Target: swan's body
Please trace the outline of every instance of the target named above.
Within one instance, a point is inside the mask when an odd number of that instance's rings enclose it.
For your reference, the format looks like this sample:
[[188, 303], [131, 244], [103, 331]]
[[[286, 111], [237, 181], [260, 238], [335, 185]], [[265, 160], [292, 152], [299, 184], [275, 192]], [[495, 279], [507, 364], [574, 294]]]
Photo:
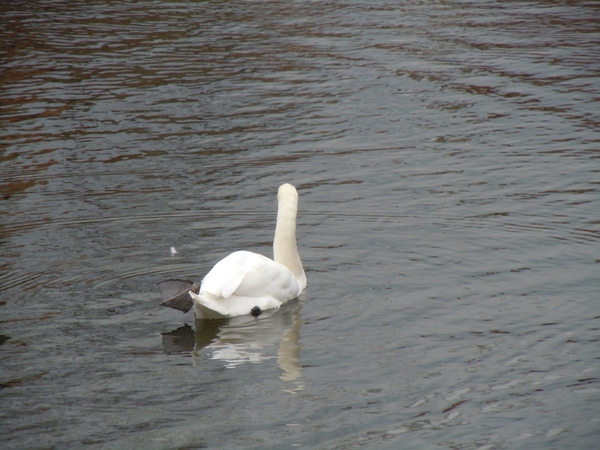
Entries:
[[298, 252], [296, 241], [296, 218], [298, 206], [298, 195], [296, 190], [291, 184], [283, 184], [278, 191], [278, 208], [277, 223], [274, 242], [274, 260], [258, 254], [246, 251], [237, 251], [218, 262], [203, 280], [198, 293], [189, 291], [198, 318], [222, 318], [250, 314], [257, 315], [263, 310], [279, 308], [281, 304], [299, 296], [308, 284]]

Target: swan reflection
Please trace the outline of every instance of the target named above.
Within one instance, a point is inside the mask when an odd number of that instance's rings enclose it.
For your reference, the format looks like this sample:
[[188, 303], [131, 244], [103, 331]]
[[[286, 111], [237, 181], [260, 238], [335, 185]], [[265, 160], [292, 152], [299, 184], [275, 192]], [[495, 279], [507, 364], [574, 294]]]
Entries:
[[294, 388], [286, 390], [293, 393], [301, 390], [305, 387], [301, 380], [302, 370], [300, 359], [299, 333], [302, 322], [301, 310], [304, 296], [302, 298], [285, 303], [280, 309], [264, 311], [258, 319], [249, 315], [234, 317], [230, 319], [208, 320], [195, 319], [194, 329], [187, 324], [173, 331], [161, 334], [164, 350], [168, 354], [190, 352], [195, 366], [204, 358], [222, 361], [228, 369], [247, 362], [256, 363], [276, 358], [277, 363], [282, 372], [280, 380], [294, 384]]

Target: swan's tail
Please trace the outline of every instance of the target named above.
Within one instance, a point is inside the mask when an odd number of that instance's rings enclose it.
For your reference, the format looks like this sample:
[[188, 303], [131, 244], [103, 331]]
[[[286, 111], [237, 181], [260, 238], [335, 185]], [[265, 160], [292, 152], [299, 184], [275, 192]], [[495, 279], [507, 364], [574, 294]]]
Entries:
[[194, 293], [193, 291], [189, 291], [188, 296], [192, 302], [198, 318], [213, 319], [221, 319], [231, 316], [221, 303], [205, 295]]
[[217, 319], [249, 314], [253, 314], [253, 309], [257, 307], [262, 311], [279, 307], [283, 303], [270, 296], [254, 297], [239, 296], [233, 295], [227, 298], [218, 297], [206, 292], [200, 292], [198, 295], [190, 291], [189, 296], [194, 300], [194, 308], [199, 318]]

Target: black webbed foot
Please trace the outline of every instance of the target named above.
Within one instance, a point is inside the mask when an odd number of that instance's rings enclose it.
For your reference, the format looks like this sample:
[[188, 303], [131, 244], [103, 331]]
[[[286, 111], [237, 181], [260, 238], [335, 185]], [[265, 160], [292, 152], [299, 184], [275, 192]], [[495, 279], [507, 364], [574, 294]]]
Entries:
[[189, 294], [190, 290], [197, 294], [199, 292], [200, 284], [185, 280], [180, 280], [172, 279], [170, 280], [166, 280], [158, 284], [163, 301], [160, 305], [177, 309], [185, 313], [191, 309], [193, 305], [193, 301]]
[[252, 308], [250, 313], [251, 313], [252, 316], [257, 317], [261, 315], [262, 311], [260, 307], [256, 306]]

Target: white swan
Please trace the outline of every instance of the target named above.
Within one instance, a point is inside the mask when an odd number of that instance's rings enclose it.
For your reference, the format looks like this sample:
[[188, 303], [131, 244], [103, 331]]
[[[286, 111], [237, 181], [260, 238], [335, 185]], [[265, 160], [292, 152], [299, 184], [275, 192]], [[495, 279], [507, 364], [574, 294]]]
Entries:
[[[298, 195], [295, 187], [289, 184], [283, 184], [278, 191], [278, 207], [277, 222], [273, 247], [274, 253], [274, 261], [262, 255], [247, 251], [237, 251], [219, 261], [205, 277], [199, 289], [197, 284], [189, 290], [195, 312], [199, 318], [222, 318], [251, 314], [257, 316], [264, 310], [279, 308], [281, 304], [299, 296], [307, 285], [307, 280], [297, 248], [296, 237], [296, 219], [298, 207]], [[167, 300], [163, 305], [187, 311], [187, 309], [170, 304]], [[180, 293], [178, 297], [178, 300], [183, 301]]]

